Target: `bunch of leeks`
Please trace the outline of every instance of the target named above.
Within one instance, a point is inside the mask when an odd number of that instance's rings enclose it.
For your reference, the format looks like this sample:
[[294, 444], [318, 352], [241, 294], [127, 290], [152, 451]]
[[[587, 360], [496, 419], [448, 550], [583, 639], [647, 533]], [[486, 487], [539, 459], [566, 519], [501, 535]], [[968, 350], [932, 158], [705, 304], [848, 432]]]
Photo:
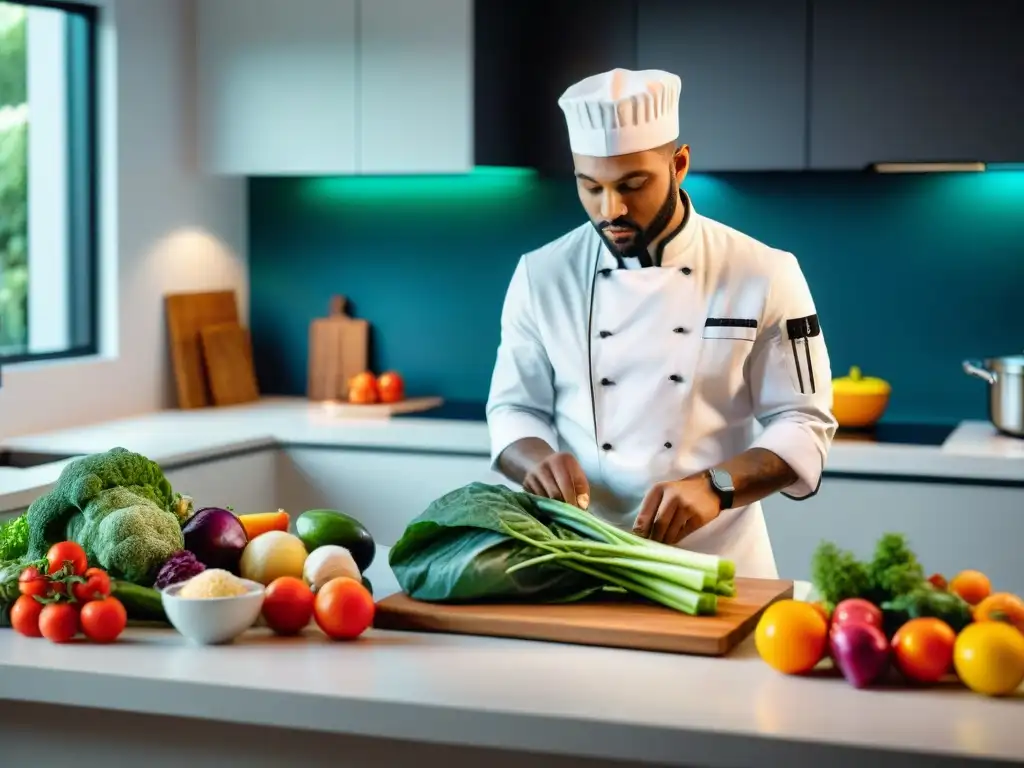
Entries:
[[534, 503], [539, 512], [536, 516], [550, 534], [537, 536], [537, 527], [505, 524], [507, 534], [542, 552], [535, 557], [507, 568], [509, 574], [553, 560], [625, 591], [634, 593], [671, 608], [693, 615], [713, 615], [717, 611], [717, 596], [731, 597], [735, 595], [734, 562], [714, 555], [693, 552], [643, 538], [617, 528], [593, 515], [561, 501], [536, 497]]

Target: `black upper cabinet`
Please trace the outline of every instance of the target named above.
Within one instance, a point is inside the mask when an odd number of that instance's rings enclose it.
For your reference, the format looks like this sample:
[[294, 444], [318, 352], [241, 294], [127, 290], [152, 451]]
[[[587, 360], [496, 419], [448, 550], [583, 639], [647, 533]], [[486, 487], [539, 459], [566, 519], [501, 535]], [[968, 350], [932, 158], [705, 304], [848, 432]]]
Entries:
[[636, 0], [478, 0], [475, 6], [475, 164], [533, 167], [545, 175], [572, 176], [573, 168], [566, 124], [557, 100], [567, 87], [587, 76], [620, 67], [637, 68]]
[[690, 145], [693, 171], [746, 171], [805, 170], [807, 157], [807, 97], [808, 0], [640, 0], [638, 8], [638, 67], [664, 69], [682, 77], [680, 107], [680, 142]]
[[812, 169], [860, 169], [877, 162], [981, 161], [990, 162], [1024, 162], [1024, 3], [1020, 0], [958, 0], [951, 2], [908, 0], [815, 0], [812, 5], [812, 67], [810, 153]]

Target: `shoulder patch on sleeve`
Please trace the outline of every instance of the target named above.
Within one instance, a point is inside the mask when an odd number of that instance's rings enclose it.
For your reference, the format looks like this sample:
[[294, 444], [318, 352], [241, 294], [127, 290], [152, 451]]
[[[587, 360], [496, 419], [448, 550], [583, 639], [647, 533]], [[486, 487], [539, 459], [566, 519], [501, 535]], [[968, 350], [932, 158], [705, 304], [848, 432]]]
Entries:
[[817, 313], [800, 318], [790, 319], [786, 321], [787, 336], [791, 340], [805, 339], [821, 335], [821, 329]]
[[800, 393], [808, 394], [817, 392], [813, 359], [817, 356], [812, 352], [810, 339], [821, 336], [821, 329], [817, 314], [791, 319], [786, 321], [786, 328], [792, 355], [792, 362], [796, 376], [796, 385]]

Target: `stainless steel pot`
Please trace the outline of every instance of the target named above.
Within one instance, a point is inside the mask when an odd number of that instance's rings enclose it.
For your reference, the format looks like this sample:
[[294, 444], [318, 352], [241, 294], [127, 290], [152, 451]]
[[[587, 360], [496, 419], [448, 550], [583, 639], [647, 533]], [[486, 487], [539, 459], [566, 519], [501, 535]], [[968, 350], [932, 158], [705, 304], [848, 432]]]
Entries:
[[989, 419], [1000, 432], [1020, 438], [1024, 438], [1024, 354], [986, 359], [985, 361], [967, 360], [963, 362], [964, 371], [968, 374], [980, 378], [989, 384]]

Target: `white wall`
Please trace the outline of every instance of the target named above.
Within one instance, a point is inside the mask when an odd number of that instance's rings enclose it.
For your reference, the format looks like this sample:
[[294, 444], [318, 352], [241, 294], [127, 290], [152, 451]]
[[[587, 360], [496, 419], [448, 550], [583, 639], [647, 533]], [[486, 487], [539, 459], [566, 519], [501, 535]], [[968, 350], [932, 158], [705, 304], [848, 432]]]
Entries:
[[195, 0], [92, 0], [105, 9], [106, 20], [101, 36], [101, 116], [103, 307], [103, 353], [95, 359], [35, 363], [5, 367], [0, 392], [0, 438], [148, 412], [174, 404], [162, 303], [165, 292], [228, 288], [237, 289], [243, 318], [248, 316], [247, 230], [245, 180], [205, 178], [197, 170], [195, 130]]

